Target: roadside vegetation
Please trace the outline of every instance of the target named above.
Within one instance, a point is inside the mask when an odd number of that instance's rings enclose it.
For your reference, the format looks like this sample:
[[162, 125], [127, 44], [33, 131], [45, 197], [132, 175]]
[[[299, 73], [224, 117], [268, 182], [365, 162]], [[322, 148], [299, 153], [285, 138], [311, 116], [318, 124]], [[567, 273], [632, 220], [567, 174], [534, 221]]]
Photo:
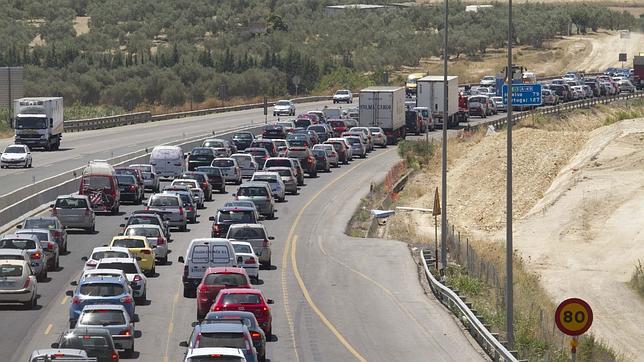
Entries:
[[[393, 7], [381, 12], [361, 12], [354, 10], [338, 15], [325, 15], [325, 7], [336, 1], [309, 0], [304, 2], [270, 0], [226, 2], [215, 4], [207, 0], [178, 1], [170, 0], [145, 1], [51, 0], [7, 0], [0, 16], [0, 66], [23, 65], [26, 71], [25, 95], [63, 95], [67, 104], [119, 106], [126, 111], [161, 105], [169, 110], [184, 107], [188, 104], [205, 105], [209, 99], [227, 100], [231, 98], [278, 97], [296, 94], [295, 75], [299, 77], [297, 94], [324, 93], [339, 87], [355, 88], [394, 80], [386, 74], [405, 66], [417, 66], [421, 58], [441, 56], [442, 6]], [[599, 29], [638, 29], [641, 20], [626, 12], [614, 11], [600, 5], [562, 4], [520, 4], [515, 6], [516, 42], [518, 46], [543, 47], [548, 40], [574, 31], [583, 32]], [[503, 47], [506, 32], [505, 21], [507, 8], [501, 4], [477, 13], [465, 12], [463, 3], [454, 3], [450, 9], [450, 53], [455, 58], [484, 55], [488, 49]]]
[[644, 297], [644, 266], [641, 261], [638, 261], [638, 265], [635, 266], [635, 270], [632, 276], [630, 283], [634, 290], [638, 292], [640, 296]]

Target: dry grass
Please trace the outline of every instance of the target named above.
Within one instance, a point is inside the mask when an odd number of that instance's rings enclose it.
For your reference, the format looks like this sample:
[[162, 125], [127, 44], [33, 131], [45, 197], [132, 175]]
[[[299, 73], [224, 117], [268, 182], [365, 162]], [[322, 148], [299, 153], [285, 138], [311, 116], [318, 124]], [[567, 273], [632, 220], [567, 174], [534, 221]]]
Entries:
[[77, 16], [73, 22], [73, 26], [77, 36], [84, 34], [89, 33], [90, 30], [89, 25], [90, 17], [85, 17]]
[[633, 274], [631, 279], [630, 284], [633, 288], [635, 290], [639, 293], [640, 296], [644, 297], [644, 266], [641, 261], [638, 261], [638, 265], [635, 266], [635, 270]]

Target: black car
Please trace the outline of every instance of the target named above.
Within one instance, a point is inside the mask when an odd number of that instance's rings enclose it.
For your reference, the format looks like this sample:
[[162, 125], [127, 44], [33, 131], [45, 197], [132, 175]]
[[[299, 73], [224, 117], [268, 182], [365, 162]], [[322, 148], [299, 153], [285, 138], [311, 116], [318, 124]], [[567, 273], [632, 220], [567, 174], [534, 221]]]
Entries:
[[231, 224], [248, 223], [253, 224], [258, 223], [258, 220], [256, 212], [253, 208], [247, 207], [225, 207], [218, 210], [216, 215], [209, 218], [209, 220], [213, 222], [211, 233], [211, 238], [222, 238], [226, 236], [229, 228]]
[[142, 186], [138, 184], [135, 176], [122, 174], [116, 176], [120, 192], [120, 201], [130, 201], [136, 204], [141, 204], [144, 197], [144, 192]]
[[317, 170], [326, 172], [330, 172], [330, 168], [331, 168], [329, 160], [326, 154], [326, 151], [322, 149], [313, 149], [312, 152], [317, 161], [316, 164]]
[[200, 166], [209, 166], [214, 158], [218, 157], [214, 149], [210, 147], [194, 147], [188, 157], [187, 167], [189, 171], [193, 171]]
[[96, 358], [98, 362], [110, 362], [118, 360], [119, 356], [110, 332], [106, 329], [102, 328], [76, 328], [63, 332], [58, 342], [51, 345], [52, 348], [69, 349], [77, 349], [84, 350], [87, 354], [87, 356]]
[[264, 129], [262, 134], [262, 138], [269, 139], [282, 139], [286, 138], [287, 133], [283, 126], [277, 125], [267, 125]]
[[332, 136], [329, 130], [326, 125], [320, 124], [316, 125], [312, 125], [307, 128], [307, 130], [313, 131], [317, 134], [318, 138], [319, 138], [318, 143], [322, 143], [329, 139], [328, 138], [332, 137]]
[[195, 169], [195, 172], [204, 173], [207, 175], [209, 184], [210, 184], [212, 190], [217, 189], [219, 192], [224, 193], [226, 192], [226, 187], [225, 179], [221, 172], [221, 171], [218, 167], [210, 166], [200, 166]]
[[236, 146], [238, 150], [244, 150], [249, 147], [252, 142], [255, 138], [254, 134], [250, 132], [236, 132], [238, 133], [234, 133], [232, 139], [232, 143]]

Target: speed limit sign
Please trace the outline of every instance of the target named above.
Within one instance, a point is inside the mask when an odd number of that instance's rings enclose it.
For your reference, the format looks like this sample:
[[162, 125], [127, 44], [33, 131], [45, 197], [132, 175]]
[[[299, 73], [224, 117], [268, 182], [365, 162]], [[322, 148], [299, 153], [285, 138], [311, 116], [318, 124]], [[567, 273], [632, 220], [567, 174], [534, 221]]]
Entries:
[[588, 303], [578, 298], [569, 298], [560, 303], [555, 312], [555, 321], [558, 328], [565, 334], [571, 336], [578, 336], [583, 334], [591, 327], [593, 319], [593, 313]]

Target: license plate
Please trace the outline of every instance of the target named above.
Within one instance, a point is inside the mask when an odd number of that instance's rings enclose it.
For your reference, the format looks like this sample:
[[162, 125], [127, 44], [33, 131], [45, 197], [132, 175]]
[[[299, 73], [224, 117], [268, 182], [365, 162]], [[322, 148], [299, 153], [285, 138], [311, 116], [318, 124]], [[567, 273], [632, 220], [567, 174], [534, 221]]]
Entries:
[[0, 281], [0, 287], [13, 287], [15, 286], [15, 282], [11, 281]]

